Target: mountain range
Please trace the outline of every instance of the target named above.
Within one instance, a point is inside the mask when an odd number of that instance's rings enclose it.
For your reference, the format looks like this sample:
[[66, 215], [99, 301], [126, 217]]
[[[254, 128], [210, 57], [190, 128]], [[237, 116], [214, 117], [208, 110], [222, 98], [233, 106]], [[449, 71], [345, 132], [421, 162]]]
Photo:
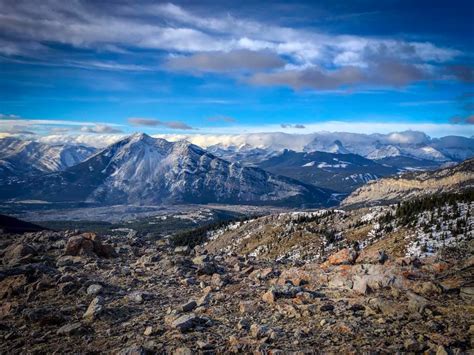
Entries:
[[331, 204], [332, 192], [285, 177], [277, 176], [258, 168], [244, 167], [239, 164], [225, 161], [186, 141], [172, 143], [163, 139], [153, 138], [145, 134], [134, 134], [96, 153], [84, 161], [65, 170], [35, 177], [10, 185], [0, 186], [0, 197], [4, 199], [36, 199], [54, 202], [87, 202], [105, 204], [149, 204], [172, 203], [208, 203], [213, 202], [235, 204], [255, 204], [307, 206], [318, 206]]
[[128, 136], [100, 150], [81, 144], [60, 143], [55, 144], [9, 137], [0, 139], [0, 199], [28, 200], [33, 199], [58, 202], [87, 202], [103, 204], [219, 203], [300, 206], [336, 205], [340, 199], [371, 181], [386, 177], [393, 177], [411, 171], [432, 170], [454, 165], [467, 158], [474, 156], [474, 139], [454, 136], [432, 139], [420, 132], [409, 132], [365, 135], [361, 134], [320, 132], [305, 136], [303, 141], [291, 142], [286, 134], [278, 133], [279, 141], [271, 134], [262, 134], [259, 140], [255, 135], [248, 135], [246, 143], [232, 140], [211, 145], [204, 149], [183, 140], [172, 142], [142, 134]]
[[[220, 138], [216, 136], [206, 138], [189, 136], [185, 137], [192, 142], [198, 142], [218, 156], [230, 160], [237, 160], [246, 165], [255, 165], [286, 150], [309, 153], [317, 151], [338, 154], [356, 154], [369, 159], [404, 170], [417, 169], [432, 169], [450, 162], [459, 162], [474, 156], [474, 137], [447, 136], [440, 138], [431, 138], [422, 132], [406, 131], [387, 134], [365, 134], [338, 132], [319, 132], [310, 134], [294, 135], [279, 133], [268, 133], [227, 136]], [[206, 145], [206, 141], [214, 144]]]

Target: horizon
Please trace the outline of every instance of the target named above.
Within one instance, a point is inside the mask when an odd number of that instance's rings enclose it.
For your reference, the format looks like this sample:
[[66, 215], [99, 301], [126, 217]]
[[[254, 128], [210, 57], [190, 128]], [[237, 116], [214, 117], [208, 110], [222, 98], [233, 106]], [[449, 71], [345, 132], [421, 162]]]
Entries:
[[112, 3], [83, 0], [72, 3], [49, 0], [39, 7], [28, 1], [4, 1], [0, 2], [2, 17], [0, 43], [0, 134], [37, 138], [56, 135], [69, 136], [126, 135], [138, 130], [151, 135], [228, 135], [273, 132], [308, 134], [319, 131], [385, 134], [410, 130], [423, 132], [432, 137], [451, 135], [474, 137], [474, 89], [472, 5], [469, 1], [441, 2], [384, 2], [342, 3], [322, 2], [317, 5], [304, 1], [288, 4], [278, 1], [267, 4], [247, 2], [244, 6], [225, 1], [192, 3], [184, 1], [162, 2], [147, 1]]

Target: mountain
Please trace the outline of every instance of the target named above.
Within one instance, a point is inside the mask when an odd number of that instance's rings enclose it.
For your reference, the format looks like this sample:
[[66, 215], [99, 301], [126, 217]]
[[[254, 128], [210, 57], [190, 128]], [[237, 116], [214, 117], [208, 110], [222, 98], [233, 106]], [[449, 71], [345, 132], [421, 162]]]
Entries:
[[[370, 134], [370, 135], [351, 133], [338, 132], [332, 133], [316, 133], [314, 139], [304, 147], [304, 151], [321, 151], [332, 152], [334, 145], [337, 144], [348, 152], [360, 155], [373, 160], [401, 156], [424, 160], [430, 160], [436, 162], [443, 162], [452, 160], [452, 158], [443, 152], [443, 143], [434, 144], [436, 142], [422, 132], [407, 131], [405, 132], [386, 134]], [[463, 147], [467, 138], [461, 137], [457, 137], [452, 140], [452, 144], [457, 147]]]
[[421, 172], [411, 172], [398, 177], [391, 177], [368, 183], [355, 191], [343, 201], [343, 205], [348, 206], [371, 205], [398, 202], [405, 199], [425, 195], [464, 190], [470, 189], [474, 187], [474, 159], [469, 159], [457, 165], [433, 171]]
[[297, 206], [302, 205], [319, 206], [331, 203], [331, 192], [289, 178], [277, 176], [257, 168], [244, 167], [238, 164], [225, 161], [186, 141], [172, 143], [162, 139], [153, 138], [145, 134], [134, 134], [100, 151], [85, 161], [63, 171], [28, 180], [15, 186], [0, 187], [0, 197], [4, 199], [36, 199], [54, 202], [67, 201], [83, 201], [104, 204], [150, 204], [173, 203], [213, 203], [287, 205]]
[[61, 171], [78, 163], [84, 160], [95, 152], [95, 148], [88, 147], [83, 145], [57, 144], [53, 145], [10, 137], [0, 139], [0, 181], [14, 181], [28, 176], [32, 176], [50, 172]]
[[258, 167], [279, 175], [287, 176], [313, 185], [331, 189], [341, 193], [347, 193], [368, 182], [384, 176], [393, 175], [399, 171], [395, 168], [382, 165], [358, 155], [352, 154], [340, 154], [321, 152], [314, 152], [306, 153], [286, 150], [279, 155], [272, 157], [258, 164]]
[[207, 151], [222, 159], [227, 160], [233, 162], [238, 162], [243, 165], [250, 166], [257, 166], [261, 162], [279, 153], [279, 152], [272, 150], [263, 148], [253, 147], [248, 144], [246, 144], [239, 146], [232, 145], [227, 147], [218, 144], [207, 147]]

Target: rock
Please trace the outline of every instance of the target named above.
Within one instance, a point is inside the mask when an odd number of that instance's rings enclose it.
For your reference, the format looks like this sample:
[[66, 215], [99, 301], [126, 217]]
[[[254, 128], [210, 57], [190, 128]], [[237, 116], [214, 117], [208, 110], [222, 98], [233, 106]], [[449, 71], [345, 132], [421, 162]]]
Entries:
[[199, 265], [197, 270], [196, 271], [198, 275], [212, 275], [216, 273], [217, 271], [217, 270], [216, 266], [212, 263], [208, 262], [204, 262], [203, 264]]
[[325, 312], [330, 312], [334, 310], [334, 306], [330, 304], [325, 304], [320, 307], [320, 311]]
[[185, 255], [189, 254], [191, 250], [189, 246], [179, 246], [175, 248], [174, 251], [177, 254], [181, 254]]
[[212, 295], [209, 293], [205, 293], [202, 297], [198, 299], [197, 303], [197, 307], [200, 307], [208, 305], [211, 301], [212, 299]]
[[272, 290], [270, 290], [266, 292], [262, 295], [262, 300], [265, 302], [270, 304], [274, 304], [276, 300], [276, 293]]
[[193, 300], [191, 300], [184, 304], [179, 307], [179, 310], [182, 312], [189, 312], [193, 310], [197, 307], [197, 302]]
[[474, 302], [474, 287], [472, 286], [468, 286], [470, 287], [461, 287], [460, 290], [460, 297], [465, 301], [470, 304], [473, 304]]
[[354, 264], [354, 263], [357, 258], [358, 254], [353, 250], [346, 248], [344, 248], [329, 257], [327, 261], [329, 265], [349, 265]]
[[65, 249], [65, 255], [77, 256], [80, 255], [86, 255], [90, 256], [94, 255], [93, 250], [93, 242], [89, 239], [85, 238], [81, 235], [77, 235], [79, 236], [74, 236], [70, 238], [67, 242]]
[[412, 287], [412, 290], [417, 293], [424, 296], [428, 296], [438, 295], [442, 293], [442, 289], [431, 281], [427, 281], [425, 282], [418, 282], [414, 284], [414, 287]]
[[192, 259], [192, 262], [196, 265], [203, 265], [204, 263], [209, 261], [209, 256], [207, 255], [198, 255]]
[[85, 332], [85, 328], [84, 327], [80, 322], [76, 322], [76, 323], [67, 324], [58, 329], [56, 333], [58, 335], [64, 335], [68, 336], [81, 335]]
[[207, 323], [207, 320], [204, 319], [197, 316], [194, 313], [183, 315], [172, 321], [171, 326], [176, 329], [180, 330], [182, 332], [186, 332], [198, 326], [203, 325]]
[[361, 293], [359, 294], [365, 295], [369, 293], [370, 289], [368, 286], [367, 282], [367, 278], [363, 276], [357, 275], [353, 277], [353, 284], [352, 289], [356, 292]]
[[153, 352], [146, 348], [142, 346], [137, 345], [133, 345], [129, 347], [128, 347], [117, 352], [117, 355], [149, 355], [153, 354]]
[[104, 287], [98, 284], [91, 284], [87, 289], [86, 293], [89, 295], [97, 295], [101, 293]]
[[266, 335], [269, 330], [267, 326], [265, 326], [254, 323], [254, 324], [251, 325], [250, 329], [250, 333], [252, 337], [257, 338], [262, 338]]
[[196, 344], [198, 348], [198, 349], [203, 350], [208, 350], [213, 349], [213, 345], [207, 342], [199, 341], [197, 341]]
[[243, 274], [250, 275], [254, 270], [254, 266], [251, 265], [244, 269], [242, 271]]
[[97, 318], [103, 312], [104, 306], [104, 301], [103, 297], [99, 296], [97, 296], [92, 300], [83, 316], [83, 318], [89, 320], [93, 320]]
[[240, 319], [238, 323], [237, 324], [237, 329], [240, 330], [249, 330], [250, 328], [250, 322], [245, 319]]
[[150, 336], [154, 334], [154, 330], [152, 326], [148, 326], [147, 328], [146, 326], [144, 333], [142, 333], [146, 336]]
[[409, 291], [408, 293], [407, 291], [408, 303], [408, 309], [413, 312], [417, 312], [421, 314], [422, 314], [427, 307], [428, 305], [428, 300], [425, 298], [421, 296]]
[[239, 310], [241, 314], [252, 313], [254, 313], [258, 311], [259, 309], [259, 305], [252, 301], [241, 301], [239, 304]]
[[83, 234], [69, 238], [65, 248], [65, 255], [77, 256], [81, 255], [85, 255], [90, 257], [94, 257], [96, 256], [100, 257], [109, 258], [116, 257], [117, 255], [114, 248], [108, 245], [104, 245], [101, 240], [100, 237], [93, 233], [83, 233]]
[[37, 255], [36, 250], [31, 246], [27, 244], [23, 243], [13, 244], [6, 248], [3, 254], [3, 264], [13, 264], [29, 262], [33, 256]]
[[125, 297], [130, 301], [139, 304], [143, 303], [146, 297], [142, 291], [134, 291], [130, 293]]
[[211, 285], [220, 288], [228, 284], [228, 278], [226, 277], [224, 277], [219, 274], [216, 273], [212, 275], [211, 281]]
[[193, 351], [189, 348], [185, 347], [182, 347], [178, 348], [173, 351], [173, 355], [193, 355]]

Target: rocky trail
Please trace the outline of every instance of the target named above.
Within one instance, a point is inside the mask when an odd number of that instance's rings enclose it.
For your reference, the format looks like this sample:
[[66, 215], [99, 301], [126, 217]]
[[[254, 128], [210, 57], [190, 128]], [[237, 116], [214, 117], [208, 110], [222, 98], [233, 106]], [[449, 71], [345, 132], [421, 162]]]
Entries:
[[459, 354], [471, 352], [474, 335], [473, 316], [474, 285], [473, 281], [474, 257], [451, 258], [431, 257], [419, 259], [415, 257], [396, 257], [382, 252], [362, 258], [349, 249], [343, 249], [331, 255], [324, 263], [272, 262], [233, 253], [209, 252], [203, 247], [174, 247], [168, 240], [134, 236], [125, 237], [99, 236], [88, 233], [44, 231], [19, 235], [1, 235], [0, 243], [2, 265], [0, 271], [0, 353], [109, 353], [132, 354], [161, 353], [186, 354], [197, 353], [245, 353], [258, 351], [273, 354], [291, 351], [333, 353], [360, 353], [370, 351], [377, 353], [405, 352], [435, 354]]

